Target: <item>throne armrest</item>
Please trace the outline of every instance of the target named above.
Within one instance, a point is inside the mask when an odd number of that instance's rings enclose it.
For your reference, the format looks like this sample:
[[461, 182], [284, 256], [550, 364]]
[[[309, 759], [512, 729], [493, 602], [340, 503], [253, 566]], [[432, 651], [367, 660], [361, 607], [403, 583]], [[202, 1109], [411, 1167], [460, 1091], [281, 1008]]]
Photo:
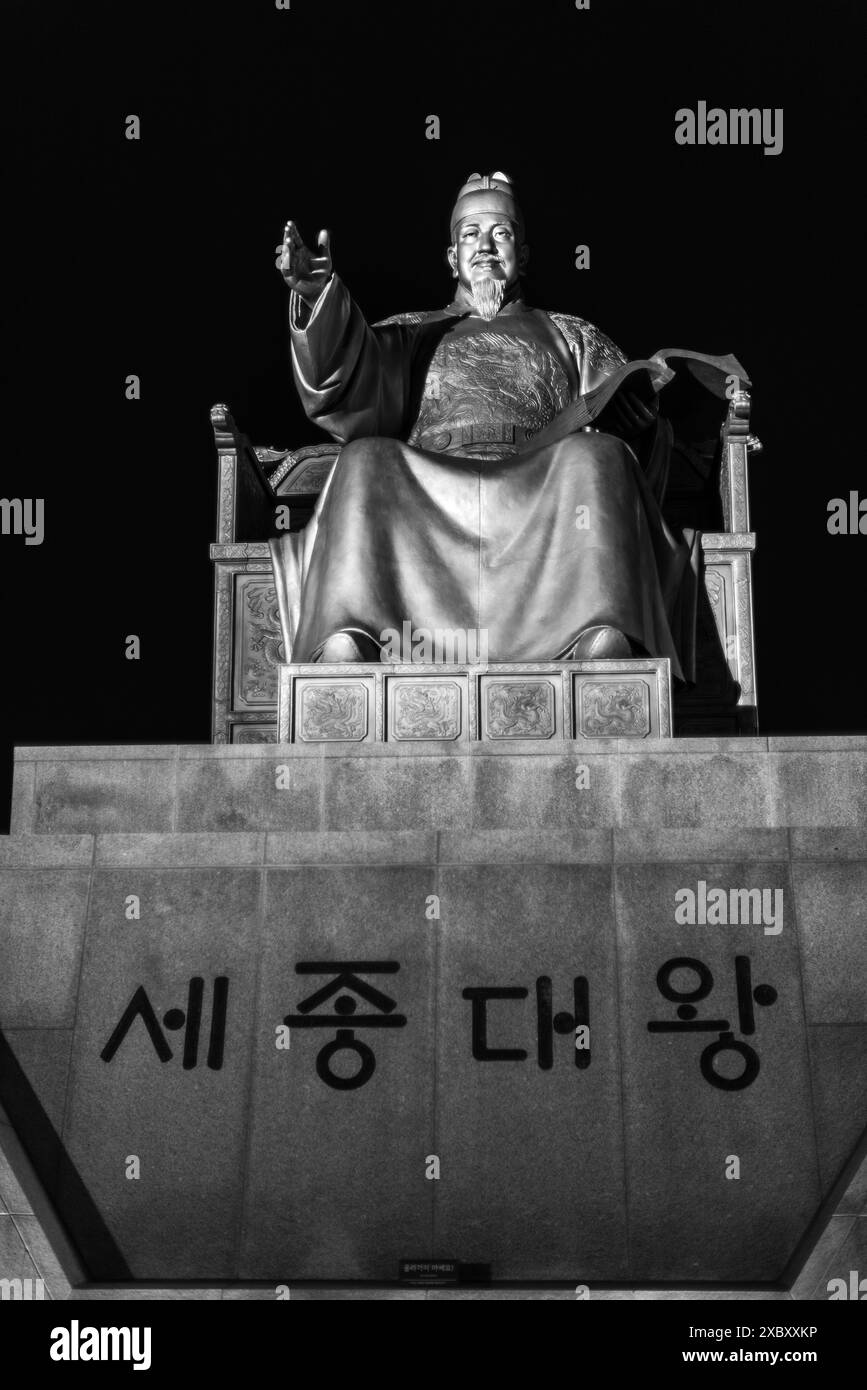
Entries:
[[287, 496], [312, 502], [321, 491], [328, 473], [337, 457], [341, 446], [330, 442], [305, 446], [279, 454], [275, 451], [257, 449], [256, 453], [263, 466], [271, 466], [272, 462], [276, 463], [269, 475], [269, 483], [277, 496]]
[[218, 455], [218, 494], [217, 543], [229, 543], [260, 540], [273, 530], [274, 506], [274, 491], [250, 441], [237, 427], [226, 404], [218, 404], [211, 408], [210, 416]]
[[210, 416], [218, 454], [218, 543], [259, 541], [274, 532], [274, 510], [278, 498], [289, 497], [301, 505], [302, 515], [307, 505], [312, 507], [340, 450], [340, 445], [332, 442], [308, 445], [290, 451], [269, 446], [256, 446], [238, 429], [226, 404], [218, 404], [211, 408]]
[[730, 399], [726, 417], [721, 428], [721, 442], [719, 483], [725, 531], [729, 533], [748, 533], [750, 529], [748, 474], [749, 455], [762, 449], [761, 441], [750, 430], [750, 417], [751, 397], [748, 391], [740, 389]]

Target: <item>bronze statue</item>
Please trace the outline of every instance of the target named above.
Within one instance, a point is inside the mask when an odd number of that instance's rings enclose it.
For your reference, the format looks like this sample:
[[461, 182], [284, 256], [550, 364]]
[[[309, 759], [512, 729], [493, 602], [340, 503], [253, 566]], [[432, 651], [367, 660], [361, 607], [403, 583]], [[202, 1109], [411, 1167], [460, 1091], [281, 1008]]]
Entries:
[[380, 660], [386, 631], [416, 628], [484, 631], [489, 660], [523, 662], [646, 655], [671, 657], [674, 676], [689, 676], [691, 567], [694, 546], [666, 526], [659, 507], [659, 462], [646, 447], [639, 463], [639, 437], [657, 425], [656, 404], [619, 390], [597, 430], [585, 428], [545, 443], [569, 408], [627, 362], [623, 353], [599, 330], [579, 317], [532, 308], [523, 297], [521, 280], [530, 253], [512, 181], [500, 171], [489, 176], [471, 175], [460, 191], [451, 216], [448, 261], [457, 284], [454, 300], [443, 310], [399, 314], [370, 327], [333, 267], [330, 234], [321, 232], [314, 252], [305, 245], [294, 222], [288, 222], [276, 262], [290, 291], [291, 352], [295, 382], [308, 417], [343, 446], [307, 529], [270, 542], [284, 633], [295, 662]]

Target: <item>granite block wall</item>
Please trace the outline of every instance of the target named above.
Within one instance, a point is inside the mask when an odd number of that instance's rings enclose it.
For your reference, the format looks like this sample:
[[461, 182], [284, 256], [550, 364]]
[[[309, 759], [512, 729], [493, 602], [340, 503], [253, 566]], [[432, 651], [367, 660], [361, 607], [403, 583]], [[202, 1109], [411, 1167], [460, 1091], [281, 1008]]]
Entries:
[[[394, 1280], [401, 1258], [449, 1258], [493, 1281], [562, 1280], [633, 1289], [732, 1286], [813, 1298], [834, 1258], [856, 1257], [865, 1196], [853, 1181], [867, 1121], [867, 739], [716, 739], [577, 746], [324, 746], [19, 748], [11, 835], [0, 842], [0, 1101], [89, 1280], [215, 1281], [231, 1288], [259, 1281]], [[0, 1237], [24, 1269], [26, 1240], [2, 1220], [25, 1201], [0, 1172]]]

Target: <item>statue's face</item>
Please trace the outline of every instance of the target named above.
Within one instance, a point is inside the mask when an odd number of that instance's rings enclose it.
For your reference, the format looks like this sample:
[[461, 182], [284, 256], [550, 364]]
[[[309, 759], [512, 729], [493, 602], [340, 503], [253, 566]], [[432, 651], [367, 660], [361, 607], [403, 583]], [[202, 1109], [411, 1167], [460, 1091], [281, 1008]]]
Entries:
[[523, 270], [529, 254], [527, 246], [518, 242], [516, 225], [509, 220], [504, 220], [495, 213], [478, 212], [463, 219], [457, 228], [455, 244], [447, 250], [449, 263], [464, 288], [471, 292], [476, 284], [485, 279], [503, 280], [505, 289], [514, 284]]

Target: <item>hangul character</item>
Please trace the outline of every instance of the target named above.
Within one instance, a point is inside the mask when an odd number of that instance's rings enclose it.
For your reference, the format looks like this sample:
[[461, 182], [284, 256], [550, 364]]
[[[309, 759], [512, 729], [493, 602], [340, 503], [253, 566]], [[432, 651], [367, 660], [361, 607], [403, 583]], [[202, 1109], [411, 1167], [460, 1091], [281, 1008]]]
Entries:
[[[357, 1089], [367, 1083], [375, 1070], [376, 1059], [371, 1047], [355, 1038], [355, 1030], [361, 1028], [397, 1028], [406, 1026], [406, 1016], [394, 1012], [397, 1002], [361, 978], [359, 974], [397, 973], [401, 967], [395, 961], [310, 961], [296, 964], [296, 974], [327, 974], [335, 977], [297, 1005], [298, 1013], [284, 1016], [285, 1025], [305, 1028], [338, 1026], [335, 1038], [321, 1049], [316, 1058], [317, 1075], [330, 1087], [341, 1090]], [[331, 1070], [331, 1059], [341, 1051], [354, 1052], [361, 1062], [358, 1071], [348, 1077]], [[335, 995], [332, 1014], [313, 1014], [317, 1008]], [[357, 1014], [359, 998], [380, 1012], [374, 1014]], [[352, 1027], [345, 1026], [350, 1019]]]
[[[707, 1082], [721, 1090], [742, 1090], [752, 1084], [760, 1071], [760, 1061], [755, 1049], [735, 1037], [728, 1018], [699, 1019], [696, 1004], [708, 997], [714, 986], [713, 974], [698, 958], [676, 957], [664, 962], [657, 974], [657, 986], [664, 998], [677, 1003], [678, 1022], [651, 1021], [647, 1026], [651, 1033], [676, 1032], [719, 1032], [719, 1038], [704, 1049], [700, 1057], [700, 1071]], [[754, 1002], [766, 1007], [776, 1002], [777, 992], [771, 985], [761, 984], [753, 988], [750, 957], [740, 955], [735, 957], [735, 980], [740, 1030], [747, 1036], [755, 1033]], [[719, 1073], [714, 1065], [715, 1059], [726, 1052], [736, 1053], [744, 1060], [743, 1070], [734, 1078]], [[670, 980], [675, 971], [685, 969], [694, 972], [699, 981], [694, 989], [675, 989]]]

